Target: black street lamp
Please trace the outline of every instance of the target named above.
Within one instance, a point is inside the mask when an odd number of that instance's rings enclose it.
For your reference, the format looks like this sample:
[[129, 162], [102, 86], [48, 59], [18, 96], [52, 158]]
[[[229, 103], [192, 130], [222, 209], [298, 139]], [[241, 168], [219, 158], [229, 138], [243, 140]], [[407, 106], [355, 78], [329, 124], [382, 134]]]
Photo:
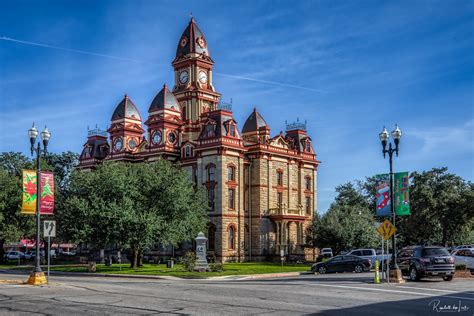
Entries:
[[35, 144], [38, 132], [33, 122], [33, 126], [28, 130], [28, 135], [30, 139], [31, 146], [30, 148], [32, 157], [34, 152], [36, 152], [36, 160], [37, 182], [37, 195], [36, 218], [36, 246], [35, 267], [29, 278], [28, 283], [36, 285], [46, 283], [46, 280], [40, 266], [40, 208], [41, 193], [40, 191], [41, 183], [41, 173], [40, 158], [42, 153], [45, 157], [47, 153], [47, 146], [50, 139], [51, 135], [46, 126], [40, 134], [41, 139], [43, 144], [43, 149], [42, 149], [39, 141], [35, 149]]
[[[390, 207], [391, 209], [392, 223], [395, 228], [396, 221], [396, 217], [394, 205], [393, 190], [393, 165], [392, 158], [394, 152], [398, 158], [399, 144], [402, 133], [397, 124], [394, 131], [391, 132], [395, 147], [394, 149], [391, 142], [389, 144], [388, 149], [386, 149], [387, 145], [387, 142], [389, 138], [389, 134], [385, 127], [379, 135], [382, 145], [383, 149], [382, 151], [385, 159], [387, 153], [389, 155], [390, 175], [389, 182], [390, 180]], [[391, 269], [395, 270], [399, 270], [396, 260], [397, 260], [396, 251], [396, 238], [394, 233], [392, 240], [392, 245], [393, 251], [391, 263]]]

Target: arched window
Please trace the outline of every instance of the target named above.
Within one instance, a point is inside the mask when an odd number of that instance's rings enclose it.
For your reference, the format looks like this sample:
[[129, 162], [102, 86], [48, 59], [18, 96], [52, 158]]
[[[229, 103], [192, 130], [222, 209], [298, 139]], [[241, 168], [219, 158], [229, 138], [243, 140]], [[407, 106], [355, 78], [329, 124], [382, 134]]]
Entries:
[[283, 184], [283, 171], [279, 170], [277, 172], [277, 185], [282, 186]]
[[230, 226], [228, 230], [228, 249], [230, 250], [234, 250], [235, 248], [235, 230], [233, 226]]
[[248, 250], [249, 242], [249, 227], [246, 223], [245, 225], [244, 240], [244, 250]]
[[229, 189], [228, 192], [228, 205], [229, 209], [235, 209], [235, 189]]
[[231, 166], [228, 166], [227, 170], [228, 172], [228, 181], [235, 181], [235, 167]]
[[214, 203], [215, 197], [215, 191], [214, 187], [210, 187], [209, 189], [208, 187], [208, 201], [210, 209], [210, 211], [214, 211], [215, 209], [215, 201]]
[[305, 207], [306, 211], [307, 214], [311, 214], [311, 197], [306, 197], [305, 200], [305, 205], [306, 203]]
[[305, 177], [305, 189], [307, 190], [311, 190], [311, 177], [307, 176], [309, 177]]
[[215, 166], [211, 164], [207, 166], [207, 181], [215, 181]]
[[216, 230], [215, 225], [211, 223], [208, 227], [208, 250], [213, 251], [215, 250], [215, 236]]
[[230, 136], [235, 137], [235, 126], [234, 124], [230, 124]]

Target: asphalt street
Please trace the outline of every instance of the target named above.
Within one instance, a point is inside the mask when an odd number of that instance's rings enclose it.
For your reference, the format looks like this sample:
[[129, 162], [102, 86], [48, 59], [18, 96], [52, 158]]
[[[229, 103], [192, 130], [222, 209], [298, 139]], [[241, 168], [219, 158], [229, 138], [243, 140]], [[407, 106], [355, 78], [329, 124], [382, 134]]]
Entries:
[[[15, 284], [0, 284], [0, 315], [115, 315], [148, 314], [220, 315], [233, 314], [260, 315], [302, 315], [311, 314], [334, 315], [441, 315], [447, 312], [455, 312], [459, 315], [474, 316], [474, 281], [458, 279], [451, 282], [432, 280], [417, 282], [408, 282], [401, 285], [372, 283], [372, 273], [358, 274], [308, 275], [293, 277], [253, 280], [234, 278], [215, 280], [159, 280], [118, 278], [53, 276], [50, 285], [39, 287]], [[0, 279], [21, 280], [26, 276], [0, 274]]]

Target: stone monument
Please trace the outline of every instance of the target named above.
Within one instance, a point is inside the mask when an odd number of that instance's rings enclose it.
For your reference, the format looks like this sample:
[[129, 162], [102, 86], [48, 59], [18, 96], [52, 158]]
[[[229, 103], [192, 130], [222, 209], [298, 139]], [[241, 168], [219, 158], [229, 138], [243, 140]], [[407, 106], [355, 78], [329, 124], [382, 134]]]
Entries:
[[204, 272], [209, 270], [208, 264], [206, 256], [206, 245], [207, 239], [201, 231], [195, 239], [196, 243], [196, 264], [194, 268], [195, 271]]

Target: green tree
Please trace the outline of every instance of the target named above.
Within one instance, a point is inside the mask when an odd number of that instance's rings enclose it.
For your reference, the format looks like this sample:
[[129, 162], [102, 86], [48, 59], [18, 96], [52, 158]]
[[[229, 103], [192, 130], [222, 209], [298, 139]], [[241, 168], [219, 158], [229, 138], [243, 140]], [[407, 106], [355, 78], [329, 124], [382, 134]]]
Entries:
[[192, 239], [197, 233], [205, 228], [207, 221], [207, 204], [202, 190], [195, 190], [186, 173], [163, 159], [150, 164], [104, 163], [91, 172], [73, 171], [64, 204], [58, 212], [58, 226], [65, 237], [80, 242], [91, 243], [101, 248], [114, 243], [131, 250], [132, 258], [131, 266], [134, 268], [138, 266], [140, 254], [147, 248], [158, 242], [164, 245], [174, 244]]
[[410, 189], [410, 198], [411, 216], [399, 217], [399, 225], [397, 225], [404, 244], [435, 244], [446, 245], [466, 243], [473, 243], [474, 207], [474, 185], [458, 176], [447, 172], [447, 168], [433, 168], [432, 170], [419, 173], [415, 172], [411, 174], [412, 182]]
[[373, 213], [369, 208], [370, 202], [364, 194], [363, 188], [360, 185], [356, 186], [351, 183], [347, 183], [336, 187], [337, 195], [334, 202], [330, 206], [329, 210], [322, 216], [315, 215], [308, 240], [311, 245], [321, 248], [324, 247], [330, 247], [337, 253], [345, 249], [362, 248], [374, 248], [378, 246], [380, 239], [375, 230], [374, 224], [375, 220]]
[[1, 153], [0, 156], [0, 242], [0, 261], [3, 261], [4, 249], [4, 243], [16, 242], [25, 237], [29, 237], [34, 235], [34, 217], [30, 215], [24, 215], [20, 214], [21, 201], [22, 195], [22, 169], [31, 168], [31, 162], [27, 157], [20, 153]]
[[[21, 153], [17, 152], [4, 152], [0, 154], [0, 260], [3, 260], [3, 244], [11, 242], [17, 242], [23, 238], [35, 238], [35, 218], [31, 215], [24, 215], [20, 213], [22, 193], [22, 170], [27, 169], [36, 170], [36, 156], [28, 157]], [[57, 205], [61, 200], [61, 189], [67, 187], [67, 180], [74, 165], [77, 161], [77, 154], [69, 152], [58, 154], [49, 154], [41, 159], [41, 169], [47, 171], [54, 171], [55, 175], [55, 182], [60, 184], [55, 186], [55, 201]]]

